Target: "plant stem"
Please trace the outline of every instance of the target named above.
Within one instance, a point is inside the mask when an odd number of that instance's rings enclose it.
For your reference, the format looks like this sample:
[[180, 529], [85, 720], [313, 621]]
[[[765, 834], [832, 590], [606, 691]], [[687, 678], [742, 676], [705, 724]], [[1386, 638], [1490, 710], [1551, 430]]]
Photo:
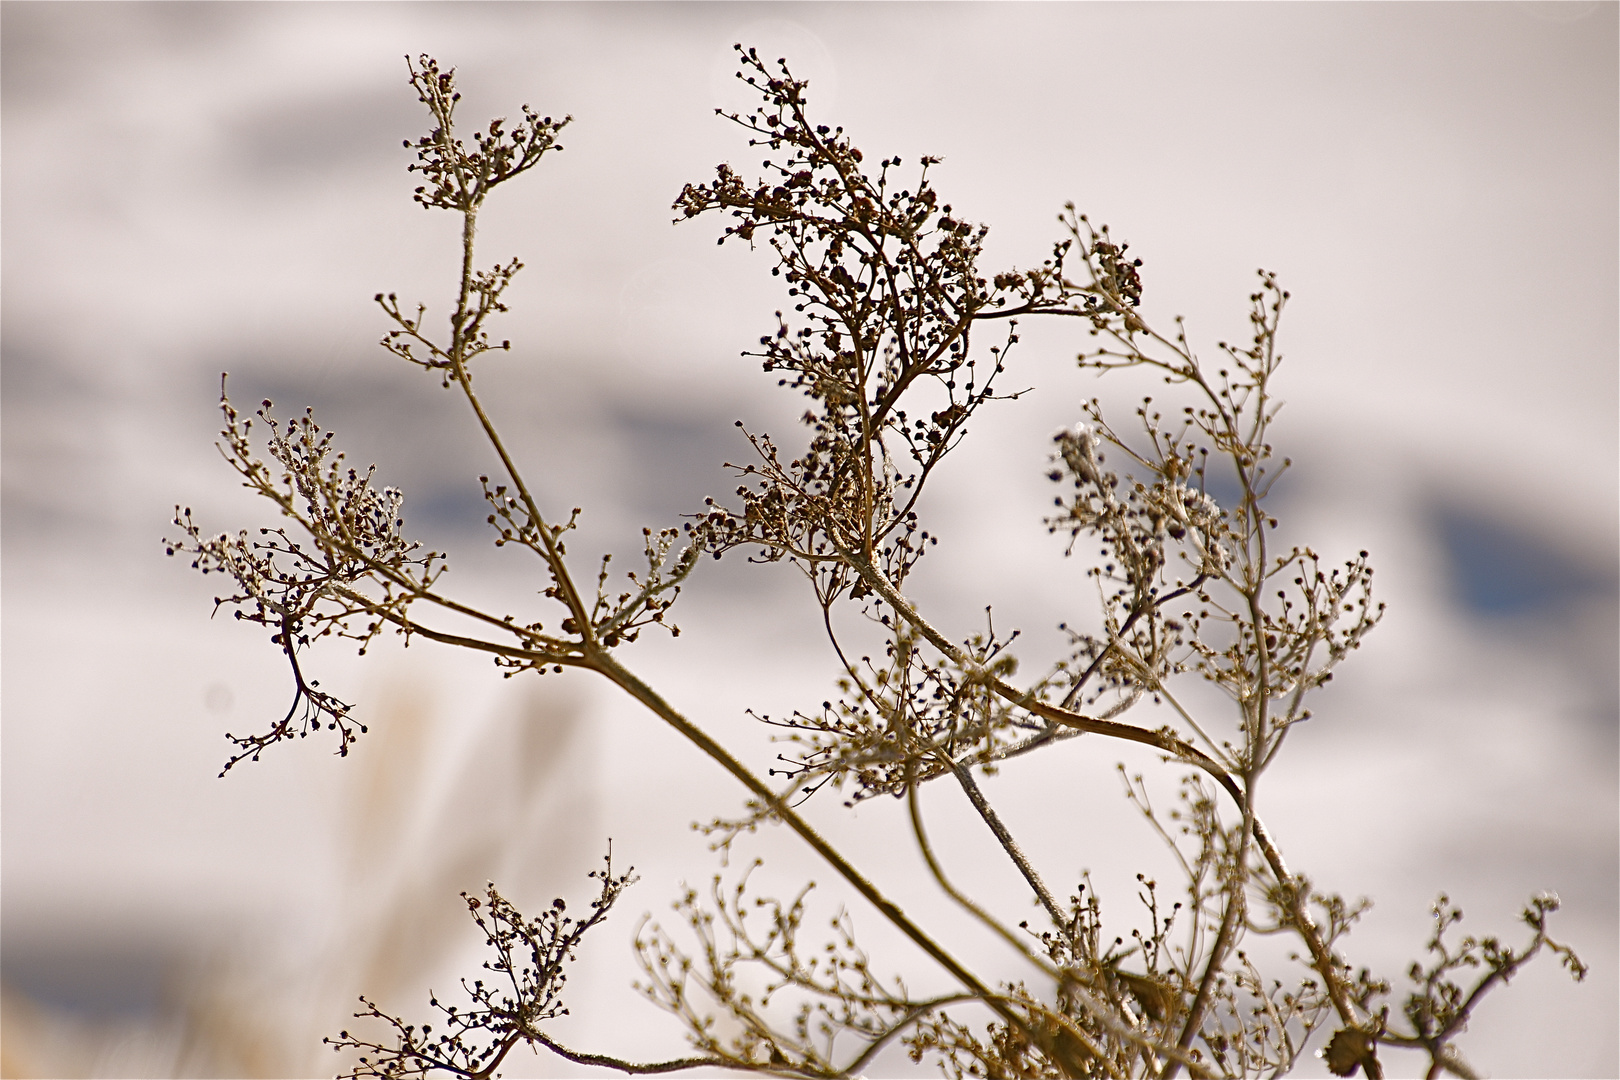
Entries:
[[1022, 1030], [1027, 1024], [986, 985], [905, 914], [774, 791], [719, 743], [672, 707], [662, 697], [605, 651], [594, 651], [591, 666], [643, 704], [738, 779], [770, 808], [775, 816], [796, 833], [898, 929], [1008, 1023]]
[[1062, 929], [1068, 922], [1043, 880], [972, 777], [970, 768], [954, 760], [947, 759], [951, 770], [970, 802], [985, 822], [1032, 889], [1055, 925]]

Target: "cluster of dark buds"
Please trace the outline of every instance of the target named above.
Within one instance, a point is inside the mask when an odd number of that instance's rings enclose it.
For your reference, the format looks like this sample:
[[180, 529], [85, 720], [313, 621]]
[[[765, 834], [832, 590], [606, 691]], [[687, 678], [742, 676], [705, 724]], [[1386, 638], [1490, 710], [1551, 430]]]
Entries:
[[445, 568], [444, 557], [402, 537], [402, 492], [373, 484], [374, 467], [360, 473], [332, 448], [333, 434], [320, 428], [309, 412], [283, 425], [273, 417], [268, 399], [255, 414], [268, 430], [268, 450], [279, 471], [257, 457], [251, 437], [254, 420], [242, 416], [222, 393], [221, 407], [225, 420], [221, 452], [249, 489], [270, 500], [295, 527], [259, 528], [257, 540], [244, 531], [204, 536], [188, 508], [176, 508], [173, 522], [183, 535], [165, 542], [167, 555], [190, 555], [194, 569], [230, 576], [239, 591], [215, 599], [216, 608], [232, 605], [235, 617], [267, 627], [291, 664], [295, 694], [289, 712], [265, 734], [227, 737], [237, 746], [220, 775], [245, 758], [256, 760], [266, 747], [294, 736], [303, 737], [324, 726], [337, 734], [341, 755], [365, 727], [354, 722], [349, 705], [320, 689], [318, 680], [305, 678], [297, 652], [320, 638], [336, 635], [358, 641], [360, 653], [389, 623], [407, 635], [412, 627], [407, 611], [414, 600], [432, 590]]
[[461, 982], [468, 1006], [447, 1005], [430, 995], [430, 1005], [440, 1013], [439, 1034], [429, 1022], [419, 1027], [383, 1011], [363, 997], [364, 1010], [354, 1016], [382, 1020], [394, 1035], [387, 1044], [341, 1032], [338, 1038], [323, 1040], [337, 1051], [359, 1051], [358, 1065], [344, 1077], [424, 1077], [436, 1071], [470, 1079], [492, 1077], [514, 1047], [527, 1042], [581, 1060], [545, 1035], [536, 1025], [567, 1013], [561, 997], [567, 970], [585, 934], [602, 922], [623, 891], [634, 882], [633, 872], [613, 874], [610, 851], [601, 870], [589, 873], [600, 885], [588, 916], [578, 921], [567, 915], [565, 901], [558, 897], [539, 917], [527, 918], [489, 884], [482, 899], [462, 893], [470, 914], [495, 957], [482, 965], [491, 977]]

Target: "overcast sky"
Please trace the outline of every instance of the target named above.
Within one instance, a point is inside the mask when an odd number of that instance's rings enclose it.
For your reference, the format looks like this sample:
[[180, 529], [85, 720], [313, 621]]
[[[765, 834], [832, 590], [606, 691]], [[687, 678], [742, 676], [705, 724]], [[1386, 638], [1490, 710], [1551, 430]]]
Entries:
[[[327, 682], [383, 719], [352, 762], [300, 744], [220, 782], [221, 731], [265, 727], [284, 705], [285, 677], [270, 644], [209, 612], [216, 587], [161, 555], [173, 503], [195, 506], [211, 529], [261, 524], [212, 448], [220, 371], [243, 402], [271, 395], [285, 414], [313, 404], [356, 458], [405, 488], [411, 527], [460, 560], [451, 580], [480, 598], [535, 589], [487, 550], [474, 477], [491, 465], [452, 399], [378, 350], [377, 290], [423, 299], [441, 318], [455, 270], [455, 221], [414, 207], [401, 142], [425, 130], [402, 57], [426, 51], [458, 69], [467, 123], [519, 107], [574, 117], [561, 153], [493, 199], [480, 233], [484, 260], [523, 257], [490, 402], [554, 510], [586, 506], [585, 546], [632, 550], [641, 525], [667, 525], [731, 486], [720, 463], [743, 458], [732, 420], [791, 435], [797, 404], [737, 353], [770, 329], [784, 299], [762, 252], [716, 245], [713, 221], [671, 226], [671, 199], [726, 160], [746, 174], [760, 156], [713, 108], [743, 106], [729, 47], [740, 39], [808, 76], [813, 112], [847, 128], [868, 157], [939, 155], [934, 183], [963, 216], [992, 226], [984, 266], [1030, 265], [1048, 254], [1065, 200], [1111, 226], [1143, 259], [1149, 317], [1183, 316], [1200, 347], [1243, 334], [1255, 268], [1275, 270], [1294, 296], [1284, 323], [1279, 445], [1299, 466], [1279, 495], [1293, 537], [1339, 559], [1368, 547], [1392, 611], [1269, 781], [1274, 828], [1320, 882], [1379, 902], [1349, 951], [1395, 978], [1423, 939], [1425, 904], [1443, 888], [1463, 902], [1473, 931], [1505, 931], [1530, 890], [1556, 888], [1568, 903], [1566, 934], [1596, 962], [1588, 985], [1570, 989], [1551, 968], [1520, 978], [1462, 1045], [1494, 1074], [1614, 1074], [1616, 846], [1617, 14], [1616, 4], [902, 5], [6, 5], [3, 18], [4, 977], [38, 999], [136, 1030], [186, 993], [158, 986], [174, 957], [214, 957], [216, 983], [277, 1015], [256, 1038], [270, 1065], [190, 1057], [161, 1039], [88, 1053], [102, 1072], [328, 1068], [305, 1054], [360, 989], [396, 993], [403, 1009], [468, 965], [455, 893], [497, 874], [532, 904], [581, 887], [606, 835], [644, 874], [582, 995], [628, 1002], [630, 929], [715, 865], [686, 823], [734, 809], [740, 797], [710, 766], [595, 685], [505, 685], [487, 668], [423, 649], [362, 662], [326, 648]], [[1025, 630], [1038, 657], [1087, 592], [1041, 528], [1047, 435], [1094, 393], [1127, 414], [1138, 388], [1075, 374], [1076, 339], [1034, 327], [1009, 378], [1036, 393], [986, 417], [930, 507], [946, 540], [916, 582], [956, 637], [972, 632], [986, 603]], [[819, 702], [836, 676], [799, 583], [739, 562], [698, 575], [678, 641], [630, 656], [708, 726], [771, 755], [742, 710]], [[1051, 821], [1055, 786], [1066, 814], [1120, 813], [1109, 747], [1074, 753], [1002, 793], [1015, 819]], [[1060, 867], [1090, 867], [1128, 897], [1134, 845], [1065, 826], [1032, 841]], [[880, 809], [840, 826], [830, 803], [824, 816], [854, 850], [882, 859]], [[573, 1031], [599, 1045], [615, 1036], [614, 1006], [576, 1006]], [[649, 1016], [629, 1040], [640, 1053], [679, 1049], [679, 1032]], [[784, 885], [816, 869], [767, 844]], [[406, 961], [387, 947], [403, 933], [443, 942]], [[261, 982], [217, 970], [251, 954]]]

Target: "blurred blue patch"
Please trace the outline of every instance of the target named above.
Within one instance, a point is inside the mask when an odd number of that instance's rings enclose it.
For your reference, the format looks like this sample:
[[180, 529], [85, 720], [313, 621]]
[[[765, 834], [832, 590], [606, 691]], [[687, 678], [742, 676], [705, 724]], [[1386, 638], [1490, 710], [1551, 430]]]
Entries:
[[[1236, 510], [1243, 502], [1243, 488], [1238, 478], [1227, 468], [1218, 467], [1221, 463], [1208, 469], [1203, 480], [1203, 491], [1224, 510], [1231, 511]], [[1193, 487], [1197, 487], [1197, 477], [1188, 482]]]
[[132, 1018], [156, 1016], [162, 1007], [166, 991], [178, 963], [171, 951], [149, 943], [93, 940], [70, 942], [7, 941], [0, 975], [9, 990], [19, 991], [40, 1005], [81, 1016], [100, 1018]]
[[471, 533], [494, 532], [487, 523], [491, 508], [476, 483], [470, 482], [434, 488], [417, 497], [407, 493], [403, 509], [405, 535], [411, 539], [452, 538]]
[[1433, 518], [1434, 529], [1447, 559], [1452, 594], [1457, 603], [1471, 614], [1497, 618], [1549, 615], [1595, 593], [1613, 594], [1617, 584], [1613, 571], [1606, 573], [1581, 562], [1535, 534], [1472, 509], [1442, 505]]
[[729, 496], [739, 481], [722, 466], [726, 460], [746, 462], [754, 460], [753, 453], [734, 426], [736, 405], [722, 402], [719, 408], [703, 403], [672, 401], [659, 404], [642, 402], [624, 403], [613, 409], [609, 418], [618, 439], [628, 444], [635, 467], [628, 479], [626, 494], [649, 522], [667, 526], [704, 509], [704, 498]]

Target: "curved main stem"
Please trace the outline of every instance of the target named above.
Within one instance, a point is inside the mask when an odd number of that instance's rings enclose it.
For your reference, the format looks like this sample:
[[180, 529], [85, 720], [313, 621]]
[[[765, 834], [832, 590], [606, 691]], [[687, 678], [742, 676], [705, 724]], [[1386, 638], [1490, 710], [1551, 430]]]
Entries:
[[1020, 1030], [1026, 1027], [1023, 1018], [1000, 1001], [997, 995], [884, 894], [764, 782], [711, 736], [678, 712], [654, 690], [604, 651], [594, 652], [590, 665], [653, 712], [744, 784], [766, 806], [907, 937], [1003, 1019]]

